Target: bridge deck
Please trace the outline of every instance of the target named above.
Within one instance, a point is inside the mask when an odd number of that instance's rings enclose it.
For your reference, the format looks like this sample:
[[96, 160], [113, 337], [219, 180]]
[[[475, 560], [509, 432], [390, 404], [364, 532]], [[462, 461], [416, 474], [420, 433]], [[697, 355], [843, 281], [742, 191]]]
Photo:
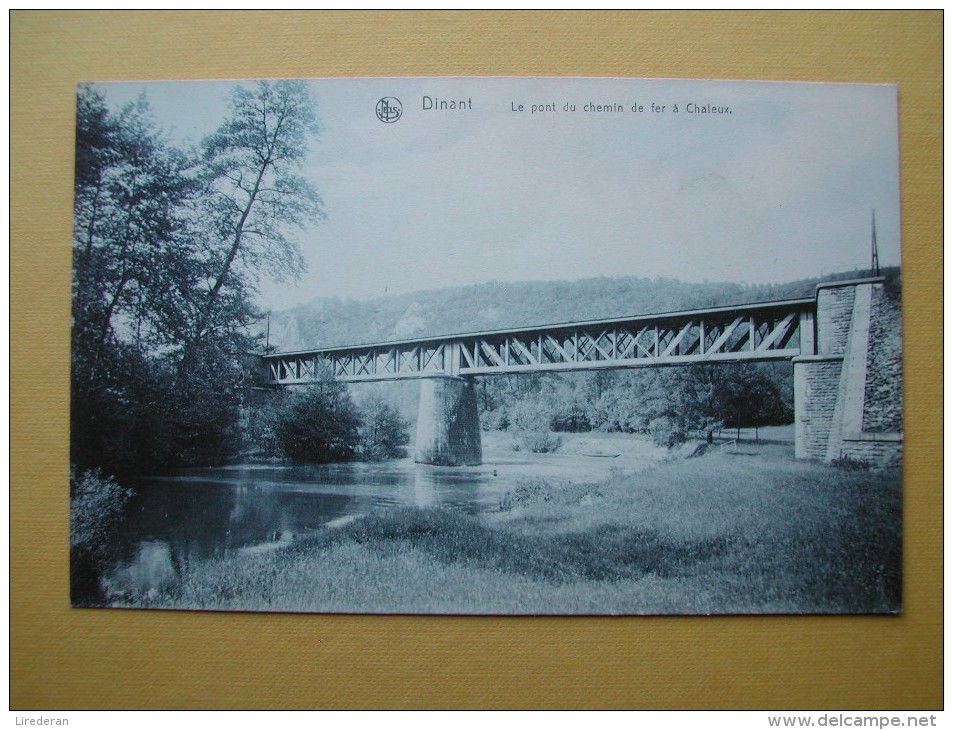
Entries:
[[813, 352], [815, 298], [811, 298], [673, 312], [505, 330], [490, 331], [271, 354], [263, 356], [269, 385], [288, 385], [312, 382], [328, 376], [347, 382], [549, 371], [558, 371], [659, 366], [705, 362], [786, 359]]

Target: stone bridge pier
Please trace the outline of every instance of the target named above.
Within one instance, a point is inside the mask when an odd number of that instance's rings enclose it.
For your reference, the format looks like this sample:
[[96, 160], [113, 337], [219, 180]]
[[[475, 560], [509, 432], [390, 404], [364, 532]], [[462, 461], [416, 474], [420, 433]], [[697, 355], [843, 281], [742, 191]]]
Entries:
[[899, 307], [891, 303], [885, 292], [883, 277], [821, 284], [816, 289], [816, 328], [814, 353], [808, 352], [794, 358], [795, 452], [797, 458], [830, 462], [843, 457], [883, 465], [899, 459], [902, 448], [902, 359]]
[[453, 376], [439, 376], [422, 379], [421, 386], [416, 437], [415, 458], [416, 463], [447, 466], [478, 465], [482, 464], [482, 445], [475, 382], [472, 378]]

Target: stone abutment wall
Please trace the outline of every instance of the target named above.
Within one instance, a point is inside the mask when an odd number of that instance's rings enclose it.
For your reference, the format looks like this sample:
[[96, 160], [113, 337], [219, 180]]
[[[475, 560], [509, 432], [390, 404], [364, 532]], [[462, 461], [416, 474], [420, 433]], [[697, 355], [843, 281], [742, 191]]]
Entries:
[[886, 291], [883, 278], [822, 284], [817, 288], [816, 353], [803, 355], [794, 359], [796, 457], [831, 462], [847, 458], [881, 466], [900, 461], [902, 450], [902, 360], [900, 306]]

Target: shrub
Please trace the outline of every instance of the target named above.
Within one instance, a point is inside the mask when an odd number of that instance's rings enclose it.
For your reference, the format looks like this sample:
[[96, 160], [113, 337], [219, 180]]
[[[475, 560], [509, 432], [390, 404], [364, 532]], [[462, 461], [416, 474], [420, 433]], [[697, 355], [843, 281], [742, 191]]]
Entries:
[[533, 503], [550, 501], [554, 494], [552, 484], [541, 478], [529, 478], [531, 479], [518, 481], [515, 489], [506, 493], [500, 501], [500, 511], [510, 511], [517, 507], [523, 507]]
[[532, 432], [544, 432], [550, 430], [552, 418], [552, 411], [548, 403], [543, 402], [538, 398], [517, 400], [510, 408], [510, 422], [517, 430]]
[[501, 406], [493, 410], [483, 411], [480, 418], [481, 427], [483, 431], [506, 431], [511, 424], [507, 407]]
[[99, 470], [85, 471], [79, 478], [71, 473], [70, 538], [71, 547], [99, 554], [108, 544], [111, 533], [121, 519], [123, 511], [128, 501], [133, 495], [133, 490], [121, 487], [112, 477], [103, 477]]
[[178, 379], [170, 364], [120, 348], [111, 358], [105, 374], [95, 377], [74, 362], [71, 396], [71, 462], [81, 471], [97, 467], [123, 480], [126, 476], [158, 472], [184, 466], [206, 466], [223, 464], [238, 451], [239, 394], [228, 384], [227, 365], [222, 365], [219, 376], [184, 375]]
[[410, 439], [408, 424], [400, 415], [396, 408], [387, 403], [378, 394], [365, 399], [361, 411], [362, 423], [358, 430], [360, 441], [360, 451], [361, 457], [368, 460], [377, 461], [394, 458], [403, 458], [406, 454], [406, 447]]
[[547, 431], [530, 431], [519, 433], [514, 439], [514, 450], [521, 451], [528, 451], [532, 453], [551, 453], [557, 450], [562, 444], [562, 440], [559, 436]]
[[670, 449], [685, 442], [687, 438], [686, 432], [682, 425], [667, 417], [661, 417], [653, 420], [649, 425], [649, 429], [652, 435], [654, 443], [658, 446], [663, 446]]
[[275, 432], [277, 420], [277, 415], [280, 410], [284, 399], [273, 392], [256, 393], [247, 410], [244, 432], [246, 458], [269, 460], [283, 458], [284, 452]]
[[326, 463], [353, 460], [359, 448], [361, 419], [345, 385], [330, 381], [308, 387], [286, 396], [276, 410], [272, 429], [277, 442], [286, 456], [295, 463]]
[[113, 561], [118, 551], [117, 542], [117, 529], [122, 520], [125, 507], [133, 494], [132, 489], [122, 488], [112, 477], [104, 477], [98, 469], [84, 472], [77, 478], [73, 472], [70, 476], [70, 541], [71, 563], [71, 595], [74, 603], [99, 602], [102, 598], [100, 579]]

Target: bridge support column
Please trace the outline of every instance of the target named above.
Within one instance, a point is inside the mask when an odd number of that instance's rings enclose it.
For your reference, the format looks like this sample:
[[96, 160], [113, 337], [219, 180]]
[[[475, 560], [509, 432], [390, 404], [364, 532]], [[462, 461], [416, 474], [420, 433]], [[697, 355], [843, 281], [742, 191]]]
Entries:
[[480, 465], [482, 461], [482, 446], [475, 385], [472, 379], [446, 376], [422, 379], [416, 437], [415, 462], [424, 464], [454, 466], [461, 465]]
[[883, 278], [822, 284], [817, 289], [816, 338], [815, 352], [794, 358], [795, 452], [797, 458], [829, 462], [845, 457], [882, 465], [899, 458], [902, 447], [901, 420], [902, 384], [899, 310], [886, 298]]

